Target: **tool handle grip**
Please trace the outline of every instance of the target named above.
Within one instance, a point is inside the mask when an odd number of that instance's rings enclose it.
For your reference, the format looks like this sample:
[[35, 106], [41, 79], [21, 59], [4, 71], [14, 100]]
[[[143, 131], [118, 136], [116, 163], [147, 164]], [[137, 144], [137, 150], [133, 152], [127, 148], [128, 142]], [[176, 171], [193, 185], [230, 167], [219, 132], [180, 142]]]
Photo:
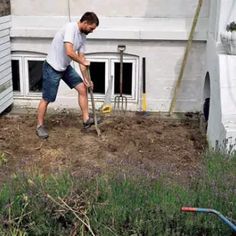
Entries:
[[196, 212], [197, 210], [197, 208], [191, 207], [182, 207], [181, 210], [183, 212]]
[[92, 83], [90, 71], [89, 65], [87, 68], [87, 82], [89, 83], [89, 87], [87, 87], [91, 89], [92, 85], [93, 81]]
[[216, 215], [216, 211], [213, 209], [205, 208], [191, 207], [182, 207], [181, 210], [183, 212], [196, 212], [211, 213], [215, 213]]

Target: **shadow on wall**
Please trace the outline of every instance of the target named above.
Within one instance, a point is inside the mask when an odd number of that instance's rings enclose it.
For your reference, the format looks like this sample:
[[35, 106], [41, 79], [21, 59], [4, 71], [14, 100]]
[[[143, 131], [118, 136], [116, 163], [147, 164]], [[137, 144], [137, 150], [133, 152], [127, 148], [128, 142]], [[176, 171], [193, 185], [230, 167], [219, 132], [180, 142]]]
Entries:
[[204, 100], [203, 108], [203, 112], [205, 120], [206, 121], [208, 121], [209, 116], [210, 102], [210, 76], [208, 71], [205, 77], [205, 80], [203, 94], [203, 102]]

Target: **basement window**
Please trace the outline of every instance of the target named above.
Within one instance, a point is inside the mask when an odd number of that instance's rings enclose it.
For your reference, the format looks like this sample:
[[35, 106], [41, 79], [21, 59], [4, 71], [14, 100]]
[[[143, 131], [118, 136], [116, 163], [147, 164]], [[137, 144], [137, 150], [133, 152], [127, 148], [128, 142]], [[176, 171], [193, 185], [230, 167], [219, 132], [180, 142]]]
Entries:
[[[94, 94], [96, 98], [104, 99], [108, 91], [108, 88], [111, 88], [111, 100], [115, 96], [120, 93], [120, 64], [119, 55], [106, 55], [102, 56], [96, 55], [90, 55], [86, 57], [91, 63], [90, 70], [91, 78], [94, 84]], [[129, 101], [133, 100], [133, 101], [137, 99], [138, 89], [138, 57], [132, 56], [124, 55], [123, 62], [123, 84], [122, 89], [123, 94], [126, 95]], [[75, 67], [77, 71], [80, 66], [77, 65]], [[109, 85], [111, 80], [113, 84]]]
[[28, 70], [29, 88], [29, 92], [41, 92], [42, 90], [42, 78], [41, 78], [43, 62], [45, 61], [32, 60], [28, 60]]
[[[122, 83], [122, 93], [126, 95], [132, 95], [132, 68], [133, 64], [131, 63], [123, 63]], [[119, 94], [120, 92], [120, 63], [116, 62], [115, 63], [114, 69], [115, 79], [115, 94]]]
[[[137, 58], [129, 56], [125, 56], [127, 57], [124, 57], [123, 66], [123, 73], [122, 90], [122, 94], [126, 96], [128, 100], [135, 100], [137, 99], [138, 85], [138, 62]], [[114, 96], [120, 93], [120, 64], [119, 59], [112, 59], [111, 62], [111, 73], [114, 79], [114, 87], [113, 94]]]
[[[111, 102], [120, 92], [120, 58], [119, 54], [88, 54], [87, 59], [91, 62], [90, 69], [91, 78], [94, 83], [94, 97], [99, 100], [103, 101], [107, 94], [111, 94]], [[45, 60], [44, 55], [37, 56], [37, 55], [17, 55], [12, 55], [12, 63], [13, 85], [16, 97], [41, 97], [42, 87], [42, 67]], [[129, 55], [124, 55], [123, 60], [123, 94], [127, 97], [128, 101], [137, 101], [138, 97], [138, 57]], [[77, 71], [81, 75], [78, 63], [72, 63], [71, 64]], [[64, 92], [64, 84], [62, 88]], [[108, 93], [108, 87], [110, 90]]]
[[41, 76], [42, 72], [42, 68], [45, 58], [43, 58], [43, 56], [26, 55], [14, 54], [16, 55], [12, 55], [12, 59], [11, 63], [12, 67], [12, 73], [13, 89], [15, 97], [40, 96], [40, 92], [42, 91], [42, 81]]
[[91, 61], [90, 69], [91, 77], [93, 81], [94, 85], [94, 91], [92, 92], [96, 93], [105, 94], [105, 80], [106, 72], [105, 74], [106, 68], [106, 63], [104, 62], [99, 62], [93, 61], [92, 63]]
[[13, 87], [13, 91], [20, 92], [20, 64], [19, 60], [13, 60], [11, 61], [12, 69], [12, 75]]

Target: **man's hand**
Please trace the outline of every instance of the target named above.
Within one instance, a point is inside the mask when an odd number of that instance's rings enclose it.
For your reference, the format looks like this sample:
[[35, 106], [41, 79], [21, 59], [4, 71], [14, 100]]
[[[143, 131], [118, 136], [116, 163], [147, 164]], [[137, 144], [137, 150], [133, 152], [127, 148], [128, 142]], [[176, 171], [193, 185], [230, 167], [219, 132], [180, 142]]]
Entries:
[[93, 91], [94, 86], [93, 81], [90, 80], [84, 77], [84, 84], [85, 84], [87, 88], [91, 88]]
[[85, 59], [84, 58], [83, 64], [85, 67], [89, 67], [90, 65], [90, 61], [89, 61]]
[[93, 91], [94, 87], [94, 84], [92, 80], [90, 83], [90, 87]]

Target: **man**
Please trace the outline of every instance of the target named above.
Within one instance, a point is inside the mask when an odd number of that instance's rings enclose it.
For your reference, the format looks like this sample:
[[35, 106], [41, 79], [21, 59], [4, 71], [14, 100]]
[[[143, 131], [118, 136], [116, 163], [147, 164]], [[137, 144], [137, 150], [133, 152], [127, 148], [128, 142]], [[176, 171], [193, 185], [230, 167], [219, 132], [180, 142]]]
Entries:
[[[90, 66], [90, 62], [86, 59], [84, 54], [85, 50], [86, 35], [93, 32], [99, 24], [99, 20], [95, 13], [91, 12], [87, 12], [81, 17], [80, 21], [68, 23], [64, 28], [57, 32], [53, 40], [46, 59], [43, 65], [42, 74], [43, 85], [42, 88], [42, 98], [38, 107], [37, 124], [36, 133], [41, 138], [48, 138], [48, 133], [44, 126], [44, 119], [47, 109], [49, 103], [55, 101], [59, 85], [61, 78], [71, 89], [74, 88], [78, 91], [78, 101], [82, 112], [83, 124], [84, 128], [89, 128], [94, 122], [93, 118], [89, 117], [87, 87], [93, 86], [93, 83], [89, 83], [87, 71], [87, 67]], [[79, 64], [83, 79], [79, 75], [70, 65], [72, 60]]]

